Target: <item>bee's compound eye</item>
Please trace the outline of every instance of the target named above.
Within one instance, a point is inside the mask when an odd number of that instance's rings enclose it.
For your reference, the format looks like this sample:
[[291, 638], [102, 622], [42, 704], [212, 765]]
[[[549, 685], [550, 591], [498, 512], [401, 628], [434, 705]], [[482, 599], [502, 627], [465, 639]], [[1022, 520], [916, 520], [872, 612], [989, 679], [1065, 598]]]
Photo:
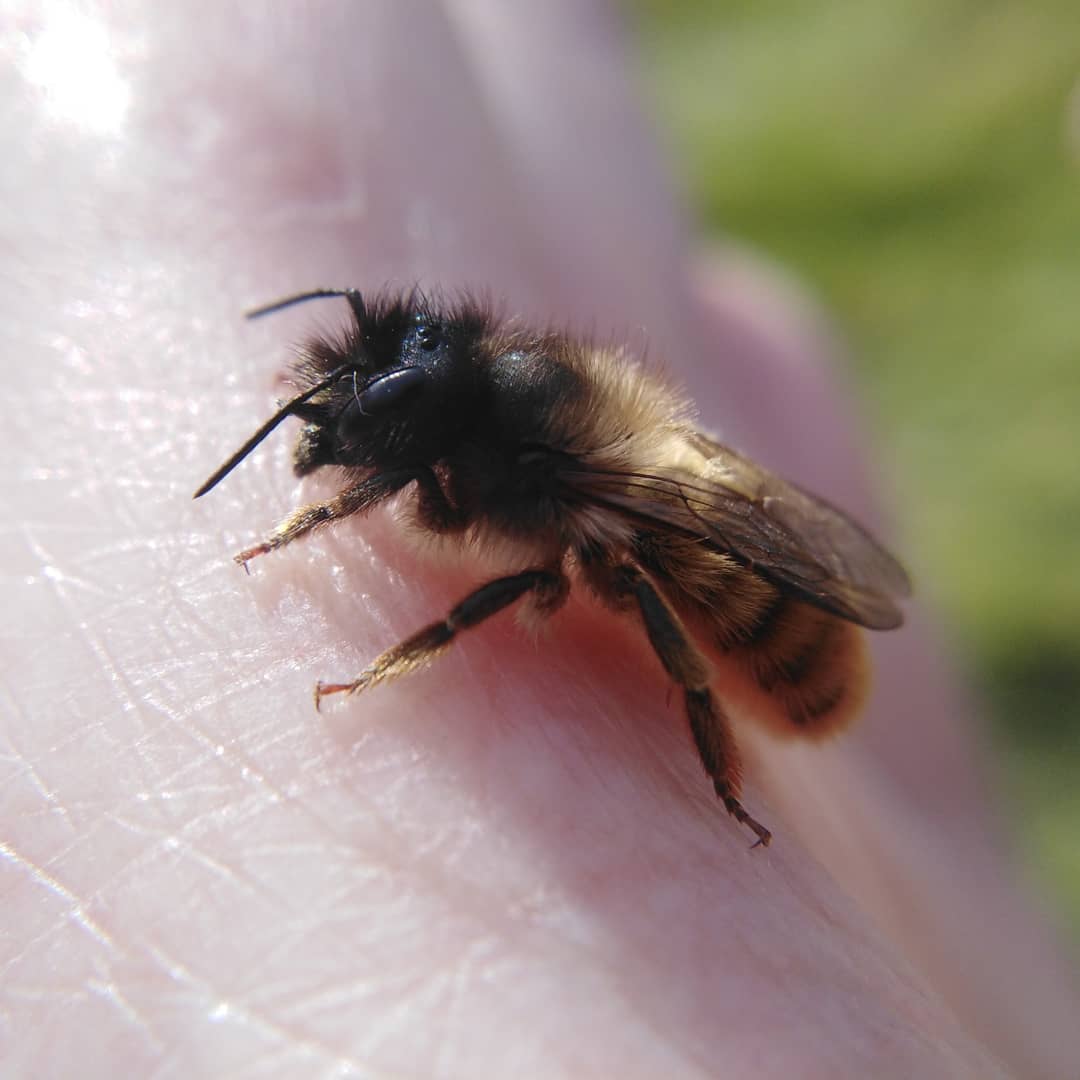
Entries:
[[359, 393], [356, 399], [362, 414], [366, 416], [375, 416], [385, 413], [395, 406], [406, 396], [421, 385], [429, 377], [422, 368], [407, 367], [393, 371], [378, 377]]

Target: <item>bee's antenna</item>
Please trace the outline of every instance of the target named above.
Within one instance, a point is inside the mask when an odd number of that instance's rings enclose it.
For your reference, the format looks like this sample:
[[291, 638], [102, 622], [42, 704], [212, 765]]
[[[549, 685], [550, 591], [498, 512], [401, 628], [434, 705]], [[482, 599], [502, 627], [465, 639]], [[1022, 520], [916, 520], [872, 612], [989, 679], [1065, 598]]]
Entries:
[[[354, 369], [354, 365], [341, 365], [318, 383], [282, 405], [195, 493], [193, 497], [198, 498], [210, 491], [226, 476], [287, 417], [299, 406], [343, 375]], [[346, 299], [358, 325], [362, 325], [367, 315], [361, 291], [352, 288], [340, 289], [325, 288], [292, 295], [246, 312], [245, 317], [251, 320], [275, 313], [294, 305], [316, 299], [341, 297]]]
[[316, 299], [342, 297], [346, 299], [358, 323], [362, 323], [367, 315], [361, 292], [357, 289], [348, 288], [344, 289], [319, 289], [290, 296], [246, 312], [245, 318], [254, 319], [277, 312], [294, 305]]
[[[303, 404], [316, 394], [329, 386], [339, 378], [355, 369], [355, 362], [340, 366], [315, 385], [304, 391], [285, 403], [220, 467], [214, 472], [194, 494], [193, 498], [198, 498], [207, 493], [223, 479], [247, 456], [285, 419], [295, 411], [296, 407]], [[303, 299], [313, 298], [319, 294], [312, 294], [282, 302], [280, 306]], [[348, 295], [343, 293], [327, 295]]]

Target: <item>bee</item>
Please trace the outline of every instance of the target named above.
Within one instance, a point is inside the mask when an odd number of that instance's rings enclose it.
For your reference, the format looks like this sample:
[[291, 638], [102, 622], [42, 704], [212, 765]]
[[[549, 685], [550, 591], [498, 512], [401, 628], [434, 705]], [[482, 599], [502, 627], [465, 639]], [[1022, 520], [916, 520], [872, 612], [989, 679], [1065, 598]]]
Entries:
[[727, 812], [767, 846], [772, 834], [743, 808], [741, 760], [728, 711], [732, 708], [781, 734], [817, 737], [840, 730], [856, 715], [865, 693], [868, 673], [862, 629], [887, 630], [902, 624], [898, 600], [911, 591], [904, 569], [865, 529], [838, 509], [699, 431], [686, 397], [617, 349], [595, 347], [558, 332], [529, 330], [468, 299], [453, 303], [431, 301], [416, 291], [368, 298], [355, 289], [321, 289], [289, 297], [248, 313], [254, 318], [319, 298], [343, 297], [352, 315], [336, 338], [317, 337], [306, 345], [292, 375], [298, 390], [194, 494], [208, 493], [289, 416], [303, 421], [292, 459], [297, 477], [332, 465], [344, 470], [345, 485], [334, 497], [296, 509], [260, 542], [234, 556], [243, 565], [320, 528], [368, 510], [400, 493], [420, 529], [465, 543], [510, 552], [508, 571], [467, 594], [450, 612], [383, 653], [352, 681], [316, 684], [315, 699], [358, 692], [414, 671], [448, 649], [457, 636], [515, 603], [539, 621], [562, 607], [574, 581], [616, 612], [638, 618], [662, 667], [681, 693], [700, 760]]

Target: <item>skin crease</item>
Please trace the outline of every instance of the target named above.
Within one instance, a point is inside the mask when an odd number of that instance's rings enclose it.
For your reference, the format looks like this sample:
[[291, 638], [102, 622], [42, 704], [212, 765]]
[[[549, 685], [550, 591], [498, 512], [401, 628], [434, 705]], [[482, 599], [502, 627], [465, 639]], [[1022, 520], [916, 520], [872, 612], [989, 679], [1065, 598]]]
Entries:
[[[834, 346], [813, 315], [752, 262], [728, 257], [691, 272], [682, 225], [636, 105], [617, 26], [607, 8], [588, 4], [434, 6], [383, 0], [365, 5], [123, 7], [15, 6], [5, 32], [5, 318], [4, 624], [0, 807], [0, 1064], [5, 1075], [974, 1077], [1076, 1075], [1080, 1008], [1050, 929], [1020, 888], [984, 778], [978, 732], [942, 658], [941, 633], [917, 603], [908, 629], [875, 638], [879, 687], [857, 732], [819, 749], [739, 732], [749, 760], [745, 805], [777, 834], [764, 853], [716, 807], [694, 758], [679, 706], [637, 627], [576, 598], [536, 643], [500, 615], [425, 673], [315, 714], [309, 693], [316, 678], [352, 677], [378, 651], [436, 617], [482, 578], [483, 568], [412, 545], [384, 510], [253, 563], [248, 577], [228, 560], [299, 501], [332, 493], [331, 476], [297, 485], [288, 470], [289, 439], [278, 434], [211, 496], [192, 504], [189, 493], [267, 414], [289, 343], [344, 316], [334, 301], [244, 325], [242, 308], [313, 285], [486, 284], [515, 312], [641, 339], [696, 395], [706, 426], [879, 526], [843, 396], [825, 368]], [[68, 39], [80, 63], [48, 61]]]

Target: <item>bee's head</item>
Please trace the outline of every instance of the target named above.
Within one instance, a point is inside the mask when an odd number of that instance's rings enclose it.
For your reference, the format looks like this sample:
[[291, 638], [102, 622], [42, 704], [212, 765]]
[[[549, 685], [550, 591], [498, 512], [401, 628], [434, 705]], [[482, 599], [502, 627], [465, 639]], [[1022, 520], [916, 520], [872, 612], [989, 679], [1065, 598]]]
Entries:
[[356, 324], [341, 343], [314, 342], [300, 370], [308, 383], [346, 367], [327, 388], [292, 411], [306, 422], [297, 444], [294, 463], [298, 476], [327, 464], [382, 468], [433, 463], [449, 449], [477, 407], [476, 350], [483, 333], [483, 316], [461, 311], [450, 313], [408, 300], [377, 304], [357, 313]]
[[211, 489], [289, 415], [305, 420], [294, 454], [294, 469], [301, 476], [327, 464], [384, 469], [435, 463], [452, 446], [479, 406], [476, 352], [489, 323], [486, 315], [472, 304], [450, 311], [426, 303], [415, 295], [366, 303], [358, 292], [325, 290], [294, 297], [250, 313], [253, 318], [301, 301], [326, 296], [345, 296], [352, 310], [353, 324], [338, 340], [318, 339], [308, 345], [297, 371], [303, 389], [258, 430], [197, 492], [197, 496]]

